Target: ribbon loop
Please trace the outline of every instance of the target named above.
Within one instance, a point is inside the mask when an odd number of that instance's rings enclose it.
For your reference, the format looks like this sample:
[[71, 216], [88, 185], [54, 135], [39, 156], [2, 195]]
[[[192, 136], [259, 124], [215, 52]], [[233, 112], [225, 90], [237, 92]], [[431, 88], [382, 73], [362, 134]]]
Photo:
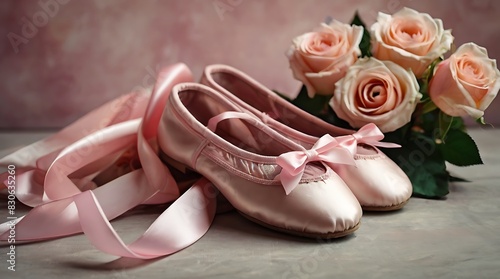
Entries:
[[380, 147], [389, 148], [398, 148], [402, 146], [393, 143], [383, 142], [380, 141], [384, 138], [384, 135], [376, 125], [372, 123], [370, 123], [360, 128], [357, 132], [350, 135], [342, 136], [337, 138], [340, 145], [350, 151], [353, 156], [357, 153], [357, 145], [362, 143]]
[[282, 154], [276, 160], [277, 164], [283, 168], [279, 175], [279, 178], [287, 195], [297, 187], [303, 175], [307, 164], [311, 162], [318, 161], [327, 164], [347, 164], [354, 165], [355, 163], [352, 155], [344, 148], [340, 146], [338, 141], [330, 135], [326, 134], [317, 141], [311, 149], [300, 151], [293, 151]]

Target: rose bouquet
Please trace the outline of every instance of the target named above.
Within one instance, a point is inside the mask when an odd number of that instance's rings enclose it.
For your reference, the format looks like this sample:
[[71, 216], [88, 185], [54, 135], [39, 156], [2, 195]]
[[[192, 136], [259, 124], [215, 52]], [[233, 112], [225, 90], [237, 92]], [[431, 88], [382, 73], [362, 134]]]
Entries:
[[445, 30], [441, 20], [405, 7], [393, 15], [379, 13], [377, 20], [368, 30], [357, 14], [350, 25], [336, 21], [321, 24], [318, 29], [295, 38], [287, 54], [294, 77], [304, 84], [297, 97], [290, 102], [334, 125], [354, 129], [359, 128], [368, 123], [375, 123], [385, 135], [385, 140], [401, 144], [400, 149], [384, 149], [385, 153], [403, 169], [412, 182], [414, 195], [425, 197], [441, 197], [447, 195], [449, 181], [466, 181], [451, 175], [446, 169], [445, 161], [458, 166], [483, 164], [476, 145], [466, 131], [462, 117], [469, 116], [484, 124], [483, 113], [495, 97], [500, 88], [500, 73], [494, 60], [489, 58], [486, 49], [471, 43], [464, 44], [445, 59], [445, 55], [452, 49], [454, 39], [450, 30]]

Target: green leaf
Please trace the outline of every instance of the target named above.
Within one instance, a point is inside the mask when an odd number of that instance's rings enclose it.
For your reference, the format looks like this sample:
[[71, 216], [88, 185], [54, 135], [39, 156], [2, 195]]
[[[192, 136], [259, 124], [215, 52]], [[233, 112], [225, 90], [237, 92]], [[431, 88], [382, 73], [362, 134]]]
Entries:
[[388, 142], [394, 143], [402, 145], [406, 140], [407, 139], [409, 130], [413, 124], [410, 122], [405, 125], [394, 131], [385, 133], [383, 141]]
[[434, 140], [426, 135], [413, 132], [411, 137], [402, 143], [402, 148], [388, 149], [384, 149], [384, 153], [392, 159], [406, 173], [413, 185], [413, 196], [429, 198], [439, 198], [443, 197], [449, 193], [449, 175], [446, 169], [445, 161], [438, 149]]
[[338, 117], [333, 109], [329, 106], [328, 105], [328, 109], [326, 113], [318, 116], [320, 117], [320, 118], [329, 123], [335, 126], [347, 129], [354, 129], [349, 124], [349, 123], [342, 119]]
[[484, 117], [479, 117], [481, 118], [476, 119], [476, 122], [481, 125], [487, 125], [491, 127], [492, 128], [496, 128], [490, 123], [485, 122], [485, 121]]
[[428, 84], [432, 78], [434, 74], [434, 71], [435, 67], [444, 59], [441, 57], [439, 57], [433, 61], [424, 72], [422, 75], [422, 79], [426, 81], [426, 84]]
[[441, 139], [441, 135], [439, 127], [440, 110], [438, 108], [427, 113], [421, 115], [419, 120], [422, 121], [418, 124], [420, 124], [422, 129], [424, 130], [424, 134], [430, 138], [434, 139], [437, 138]]
[[288, 101], [291, 101], [291, 99], [284, 94], [278, 91], [273, 89], [272, 91], [282, 98]]
[[429, 98], [423, 105], [422, 110], [422, 114], [428, 113], [436, 109], [437, 109], [437, 107], [434, 102], [432, 102]]
[[477, 146], [473, 140], [466, 132], [459, 130], [454, 129], [449, 131], [446, 140], [444, 144], [439, 145], [440, 150], [445, 160], [452, 164], [459, 166], [468, 166], [472, 165], [483, 164], [482, 160], [479, 153]]
[[448, 174], [448, 181], [451, 182], [470, 182], [470, 181], [463, 178], [454, 176], [450, 174]]
[[428, 90], [429, 86], [429, 84], [434, 74], [434, 69], [438, 63], [442, 61], [444, 59], [440, 58], [437, 58], [432, 62], [424, 72], [422, 76], [418, 81], [420, 89], [419, 91], [423, 94], [422, 100], [428, 101], [426, 100], [430, 99]]
[[439, 111], [439, 118], [438, 116], [439, 121], [438, 126], [439, 124], [439, 134], [438, 136], [440, 140], [444, 143], [445, 143], [446, 139], [446, 137], [452, 125], [454, 117], [448, 115], [441, 111]]
[[476, 118], [476, 123], [480, 124], [481, 125], [489, 125], [493, 127], [493, 125], [486, 123], [484, 119], [484, 116], [479, 117], [477, 120]]
[[[295, 99], [291, 101], [291, 103], [305, 111], [316, 116], [319, 116], [326, 113], [328, 107], [328, 103], [331, 97], [331, 96], [320, 95], [316, 94], [313, 98], [310, 98], [307, 93], [307, 89], [305, 85], [303, 85], [298, 95]], [[333, 87], [332, 90], [333, 93]]]
[[465, 131], [465, 127], [466, 129], [463, 119], [460, 117], [453, 117], [453, 119], [451, 125], [451, 129], [460, 130]]
[[351, 25], [361, 26], [364, 29], [362, 39], [359, 45], [359, 47], [361, 51], [361, 57], [371, 57], [372, 55], [370, 50], [371, 48], [371, 37], [369, 32], [367, 29], [365, 24], [361, 19], [357, 11], [356, 12], [352, 21], [351, 20]]
[[423, 94], [422, 95], [421, 102], [425, 102], [430, 101], [430, 97], [427, 91], [428, 89], [428, 83], [427, 79], [423, 78], [417, 80], [419, 85], [419, 92]]

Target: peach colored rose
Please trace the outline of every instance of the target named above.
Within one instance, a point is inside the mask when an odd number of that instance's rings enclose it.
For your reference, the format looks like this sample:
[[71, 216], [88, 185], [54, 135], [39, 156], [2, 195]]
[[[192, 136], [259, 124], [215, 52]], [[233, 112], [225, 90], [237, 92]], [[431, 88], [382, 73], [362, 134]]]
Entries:
[[373, 58], [361, 58], [353, 65], [348, 70], [345, 77], [337, 82], [334, 95], [330, 101], [330, 105], [333, 109], [339, 118], [343, 119], [349, 123], [353, 128], [358, 128], [369, 123], [373, 123], [377, 125], [382, 132], [391, 132], [401, 127], [410, 121], [413, 112], [417, 104], [422, 96], [419, 92], [419, 85], [413, 73], [390, 61], [381, 61]]
[[295, 38], [292, 45], [287, 53], [294, 78], [304, 83], [311, 98], [316, 94], [325, 95], [329, 95], [333, 94], [336, 81], [343, 77], [349, 66], [353, 64], [361, 53], [359, 48], [359, 44], [362, 38], [363, 32], [363, 28], [358, 26], [353, 26], [336, 21], [333, 21], [330, 25], [322, 24], [320, 28], [314, 32], [306, 33]]
[[411, 68], [417, 78], [420, 78], [424, 72], [433, 61], [444, 54], [449, 50], [454, 39], [450, 30], [444, 30], [442, 21], [439, 19], [433, 19], [429, 14], [421, 13], [409, 8], [404, 8], [391, 16], [383, 13], [379, 13], [376, 23], [371, 26], [372, 42], [372, 53], [375, 58], [382, 60], [390, 60], [400, 65], [406, 69]]
[[486, 49], [473, 43], [467, 43], [458, 48], [456, 52], [447, 59], [438, 64], [429, 86], [429, 94], [432, 100], [442, 111], [451, 116], [464, 116], [469, 115], [477, 119], [483, 116], [485, 110], [491, 103], [497, 94], [500, 88], [500, 73], [494, 59], [489, 59]]

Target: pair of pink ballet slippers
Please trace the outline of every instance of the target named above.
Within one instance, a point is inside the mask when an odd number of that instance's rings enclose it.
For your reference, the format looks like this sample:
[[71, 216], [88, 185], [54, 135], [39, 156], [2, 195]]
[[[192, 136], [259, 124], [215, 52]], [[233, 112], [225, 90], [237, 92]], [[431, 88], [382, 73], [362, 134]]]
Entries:
[[[195, 242], [208, 230], [216, 210], [215, 186], [242, 215], [269, 228], [306, 237], [334, 238], [350, 234], [358, 228], [363, 209], [390, 210], [401, 208], [411, 196], [411, 185], [403, 172], [374, 146], [391, 146], [379, 141], [384, 137], [373, 124], [357, 132], [338, 129], [297, 109], [242, 73], [228, 66], [216, 65], [207, 67], [201, 82], [210, 86], [192, 83], [192, 75], [185, 65], [177, 64], [162, 71], [151, 95], [134, 93], [128, 94], [93, 111], [53, 136], [16, 151], [0, 160], [2, 166], [13, 164], [17, 169], [17, 199], [35, 208], [25, 216], [16, 220], [16, 240], [21, 241], [37, 241], [84, 232], [97, 248], [113, 255], [146, 259], [171, 254]], [[139, 204], [155, 204], [174, 202], [139, 239], [127, 246], [108, 222]], [[204, 176], [182, 195], [169, 170], [158, 157], [159, 153], [193, 169]], [[140, 166], [127, 167], [120, 172], [119, 163], [125, 159], [140, 161]], [[0, 225], [0, 239], [7, 240], [11, 222]], [[312, 124], [325, 132], [314, 131], [319, 138], [299, 132], [294, 127], [310, 133]], [[107, 182], [97, 188], [95, 181]]]

